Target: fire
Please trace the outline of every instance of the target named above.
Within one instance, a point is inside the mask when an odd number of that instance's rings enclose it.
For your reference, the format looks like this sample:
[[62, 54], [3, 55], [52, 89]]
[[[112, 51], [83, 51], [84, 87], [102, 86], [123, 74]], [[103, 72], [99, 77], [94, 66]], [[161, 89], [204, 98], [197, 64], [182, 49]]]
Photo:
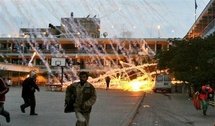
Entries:
[[149, 80], [151, 79], [146, 78], [148, 79], [142, 79], [145, 77], [139, 77], [133, 80], [130, 80], [128, 81], [117, 78], [113, 78], [111, 81], [111, 87], [109, 88], [114, 89], [120, 89], [130, 91], [136, 91], [134, 92], [141, 91], [151, 91], [153, 87], [153, 85], [152, 81]]
[[141, 86], [144, 85], [144, 84], [139, 81], [136, 80], [132, 81], [131, 81], [127, 83], [131, 86], [131, 90], [134, 91], [140, 91], [141, 90]]
[[133, 91], [151, 91], [153, 87], [152, 83], [153, 84], [151, 81], [147, 80], [142, 80], [134, 79], [136, 80], [129, 81], [127, 85], [130, 87], [126, 90]]
[[[111, 78], [110, 89], [118, 89], [122, 90], [138, 92], [139, 91], [150, 91], [152, 90], [154, 85], [153, 86], [153, 82], [150, 76], [140, 76], [135, 79], [131, 80], [126, 80], [120, 77], [118, 78]], [[90, 77], [89, 80], [89, 82], [93, 84], [96, 88], [106, 88], [106, 85], [104, 79], [101, 79], [95, 78], [99, 80], [94, 80], [94, 79]], [[69, 84], [73, 83], [71, 82], [67, 84], [64, 83], [65, 89]]]
[[112, 69], [106, 72], [106, 73], [95, 78], [89, 77], [88, 81], [93, 84], [96, 88], [101, 88], [105, 89], [106, 87], [105, 77], [109, 76], [111, 78], [110, 85], [110, 89], [117, 89], [129, 91], [150, 91], [152, 90], [154, 86], [153, 79], [153, 74], [150, 72], [145, 70], [145, 67], [154, 66], [157, 64], [145, 64], [136, 66], [132, 64], [126, 63], [125, 63], [121, 61], [120, 63], [124, 65], [125, 67], [122, 68]]

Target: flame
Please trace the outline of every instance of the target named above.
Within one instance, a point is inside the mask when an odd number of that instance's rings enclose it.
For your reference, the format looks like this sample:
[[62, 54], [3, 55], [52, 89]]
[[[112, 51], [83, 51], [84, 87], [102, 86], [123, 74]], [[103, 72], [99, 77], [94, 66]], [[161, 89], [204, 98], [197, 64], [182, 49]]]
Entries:
[[[117, 89], [129, 91], [136, 91], [134, 92], [141, 91], [152, 91], [152, 90], [154, 86], [153, 79], [153, 75], [156, 73], [154, 72], [145, 71], [145, 67], [151, 66], [155, 66], [157, 64], [145, 64], [137, 66], [135, 66], [132, 64], [127, 63], [120, 61], [121, 65], [122, 64], [127, 67], [112, 69], [108, 71], [104, 74], [94, 78], [90, 77], [88, 79], [89, 82], [93, 84], [96, 88], [101, 88], [106, 89], [106, 86], [105, 77], [109, 76], [111, 78], [110, 85], [109, 89]], [[133, 75], [135, 76], [132, 76]]]
[[136, 79], [131, 81], [129, 81], [128, 84], [129, 86], [130, 84], [130, 88], [127, 89], [130, 91], [136, 91], [134, 92], [139, 91], [151, 91], [153, 88], [153, 83], [151, 81], [147, 80], [140, 80]]
[[[153, 89], [153, 85], [152, 80], [151, 82], [149, 78], [141, 77], [139, 77], [133, 80], [128, 81], [120, 79], [121, 78], [113, 78], [111, 81], [111, 87], [109, 88], [114, 89], [120, 89], [124, 90], [137, 92], [140, 91], [151, 91]], [[146, 79], [143, 79], [144, 78]]]
[[[138, 92], [139, 91], [152, 91], [152, 90], [154, 86], [154, 84], [152, 80], [151, 81], [151, 77], [142, 76], [135, 79], [131, 80], [127, 81], [129, 80], [124, 80], [121, 78], [112, 78], [111, 81], [110, 85], [110, 89], [122, 89], [122, 90]], [[90, 78], [89, 81], [91, 83], [97, 88], [106, 88], [106, 86], [105, 81], [101, 81], [101, 79], [95, 81], [93, 78]], [[64, 88], [66, 88], [69, 84], [73, 83], [71, 82], [72, 83], [64, 84]]]
[[142, 81], [140, 81], [134, 80], [127, 83], [131, 86], [131, 90], [134, 91], [140, 91], [141, 90], [141, 86], [145, 84], [140, 82]]

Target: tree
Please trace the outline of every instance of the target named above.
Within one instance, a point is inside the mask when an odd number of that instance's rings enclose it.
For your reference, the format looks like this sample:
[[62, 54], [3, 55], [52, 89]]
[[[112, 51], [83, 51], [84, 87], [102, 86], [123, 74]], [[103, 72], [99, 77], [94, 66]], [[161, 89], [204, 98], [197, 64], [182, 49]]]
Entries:
[[215, 82], [215, 34], [211, 35], [204, 39], [200, 38], [196, 38], [188, 40], [183, 39], [181, 40], [175, 40], [177, 39], [170, 40], [174, 44], [168, 49], [170, 50], [161, 51], [158, 55], [157, 53], [156, 58], [158, 62], [158, 69], [162, 70], [163, 69], [169, 69], [170, 73], [178, 80], [182, 81], [187, 82], [195, 87], [199, 87], [200, 85], [204, 83], [208, 83], [214, 86]]

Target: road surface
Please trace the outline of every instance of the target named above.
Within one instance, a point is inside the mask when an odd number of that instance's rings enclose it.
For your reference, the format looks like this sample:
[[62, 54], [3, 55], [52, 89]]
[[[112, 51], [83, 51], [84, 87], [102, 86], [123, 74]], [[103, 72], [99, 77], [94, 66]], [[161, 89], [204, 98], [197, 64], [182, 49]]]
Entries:
[[202, 111], [198, 111], [194, 108], [190, 99], [184, 94], [180, 94], [174, 93], [170, 94], [154, 93], [147, 93], [143, 100], [135, 117], [130, 126], [214, 126], [215, 124], [215, 108], [210, 106], [207, 113], [207, 117], [203, 115]]

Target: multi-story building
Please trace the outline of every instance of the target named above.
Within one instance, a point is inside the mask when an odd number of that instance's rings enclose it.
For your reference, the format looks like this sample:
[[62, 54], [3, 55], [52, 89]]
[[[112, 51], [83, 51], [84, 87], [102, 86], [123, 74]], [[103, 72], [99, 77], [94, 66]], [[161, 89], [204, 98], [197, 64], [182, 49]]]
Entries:
[[47, 37], [67, 38], [100, 38], [100, 19], [96, 18], [96, 17], [78, 18], [74, 18], [72, 14], [71, 17], [65, 18], [61, 18], [61, 25], [59, 26], [55, 26], [50, 23], [49, 26], [49, 28], [21, 28], [20, 31], [20, 35], [24, 37], [42, 38]]
[[97, 18], [75, 18], [72, 17], [68, 18], [61, 18], [61, 32], [65, 35], [61, 37], [72, 38], [100, 38], [100, 20]]
[[192, 26], [186, 35], [185, 38], [190, 38], [201, 37], [205, 37], [215, 32], [215, 0], [210, 0], [206, 7], [205, 8], [197, 19]]
[[62, 57], [66, 59], [66, 65], [64, 71], [70, 71], [74, 67], [81, 66], [81, 69], [93, 72], [104, 72], [110, 69], [117, 68], [120, 66], [121, 61], [132, 64], [136, 65], [140, 65], [145, 63], [149, 61], [151, 57], [155, 55], [154, 53], [160, 51], [158, 50], [167, 49], [169, 45], [167, 39], [119, 39], [97, 38], [73, 38], [75, 39], [67, 38], [31, 38], [0, 38], [0, 46], [1, 54], [5, 56], [2, 58], [2, 62], [7, 61], [6, 63], [17, 64], [25, 66], [35, 66], [40, 68], [40, 73], [45, 73], [50, 72], [49, 70], [53, 71], [56, 67], [51, 66], [51, 61], [53, 57]]
[[[32, 38], [34, 39], [28, 38], [0, 38], [0, 45], [1, 53], [5, 56], [4, 59], [9, 63], [24, 65], [28, 65], [31, 60], [32, 66], [43, 66], [45, 61], [50, 65], [52, 57], [64, 57], [71, 60], [70, 62], [80, 62], [80, 60], [85, 60], [85, 62], [93, 63], [93, 60], [100, 59], [100, 65], [111, 64], [117, 63], [121, 60], [129, 60], [125, 58], [134, 59], [138, 59], [142, 57], [146, 58], [155, 55], [154, 52], [157, 52], [163, 49], [167, 49], [169, 45], [167, 39], [130, 39], [126, 38], [116, 39], [100, 38], [96, 39], [74, 38], [75, 39], [67, 38], [60, 38], [56, 39], [48, 38]], [[105, 59], [112, 59], [114, 63], [107, 63]], [[138, 60], [139, 64], [140, 63], [144, 62], [143, 58], [142, 60]], [[33, 54], [36, 52], [36, 55]]]
[[48, 28], [20, 28], [19, 32], [19, 36], [26, 38], [29, 37], [38, 38], [47, 37], [49, 32], [52, 31]]
[[[20, 28], [20, 38], [0, 38], [0, 52], [4, 57], [0, 58], [3, 63], [8, 64], [16, 64], [20, 65], [24, 67], [29, 66], [35, 66], [40, 68], [40, 73], [44, 73], [48, 74], [62, 72], [60, 67], [53, 66], [52, 62], [53, 58], [64, 58], [66, 63], [64, 67], [64, 72], [71, 72], [76, 71], [79, 69], [92, 72], [93, 73], [98, 73], [105, 72], [111, 69], [118, 68], [122, 67], [122, 63], [128, 64], [139, 65], [146, 63], [153, 58], [156, 53], [163, 49], [167, 49], [169, 45], [168, 39], [154, 38], [156, 39], [126, 38], [113, 38], [115, 39], [107, 38], [100, 38], [100, 20], [94, 17], [92, 18], [88, 17], [84, 18], [73, 18], [72, 14], [70, 18], [61, 18], [61, 26], [54, 26], [51, 24], [49, 24], [49, 28]], [[19, 68], [19, 71], [22, 71], [22, 68]]]

